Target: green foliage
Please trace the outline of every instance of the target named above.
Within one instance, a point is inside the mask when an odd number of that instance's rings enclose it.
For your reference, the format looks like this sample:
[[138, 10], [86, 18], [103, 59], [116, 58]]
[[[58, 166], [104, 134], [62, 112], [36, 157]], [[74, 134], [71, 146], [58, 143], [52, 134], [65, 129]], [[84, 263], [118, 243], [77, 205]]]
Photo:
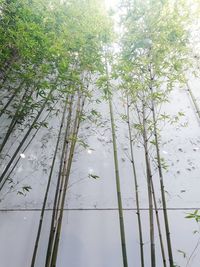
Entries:
[[153, 93], [147, 97], [155, 99], [158, 102], [166, 101], [167, 94], [173, 87], [176, 83], [184, 83], [185, 79], [184, 75], [186, 70], [190, 67], [189, 46], [189, 38], [188, 25], [191, 21], [189, 16], [191, 10], [185, 1], [180, 0], [174, 1], [167, 0], [145, 1], [141, 4], [141, 1], [122, 1], [123, 16], [121, 22], [123, 28], [123, 32], [121, 38], [121, 54], [119, 58], [119, 62], [117, 68], [122, 79], [122, 86], [132, 94], [137, 94], [144, 90], [148, 94], [150, 87], [153, 87]]
[[[112, 23], [104, 8], [104, 6], [100, 0], [72, 0], [66, 1], [54, 0], [50, 1], [46, 0], [15, 0], [11, 1], [1, 0], [0, 27], [0, 86], [8, 90], [8, 96], [12, 93], [17, 96], [12, 104], [17, 110], [19, 105], [22, 105], [16, 115], [13, 111], [8, 111], [1, 108], [2, 112], [10, 114], [10, 118], [17, 117], [17, 123], [23, 123], [28, 116], [33, 119], [33, 115], [39, 111], [44, 101], [48, 100], [46, 104], [49, 110], [56, 99], [65, 98], [69, 94], [83, 93], [85, 97], [90, 98], [91, 94], [88, 89], [88, 83], [92, 74], [102, 71], [103, 67], [102, 57], [104, 45], [112, 39]], [[31, 90], [21, 102], [20, 99], [27, 90]], [[11, 93], [10, 90], [10, 85], [14, 86]], [[96, 115], [94, 110], [92, 115]]]
[[161, 165], [162, 169], [166, 170], [167, 172], [169, 168], [169, 166], [166, 162], [164, 158], [161, 158], [160, 161], [161, 161]]
[[195, 219], [195, 220], [198, 224], [200, 221], [200, 217], [199, 210], [195, 210], [193, 213], [189, 213], [185, 218], [190, 219]]
[[[42, 78], [45, 74], [45, 78], [58, 72], [62, 80], [66, 77], [68, 82], [70, 80], [69, 76], [71, 75], [72, 81], [77, 81], [82, 71], [99, 71], [102, 67], [101, 56], [103, 44], [111, 38], [112, 24], [108, 16], [104, 10], [100, 0], [90, 1], [75, 0], [65, 1], [54, 0], [50, 2], [47, 0], [35, 0], [31, 1], [27, 0], [13, 1], [2, 1], [2, 10], [0, 31], [1, 35], [0, 40], [0, 68], [10, 65], [11, 62], [16, 64], [15, 69], [19, 69], [25, 79], [33, 79], [37, 75]], [[48, 80], [44, 79], [40, 82], [40, 88], [48, 88]], [[75, 63], [78, 71], [69, 72], [69, 70]], [[35, 66], [38, 71], [29, 72], [29, 68], [32, 71]]]

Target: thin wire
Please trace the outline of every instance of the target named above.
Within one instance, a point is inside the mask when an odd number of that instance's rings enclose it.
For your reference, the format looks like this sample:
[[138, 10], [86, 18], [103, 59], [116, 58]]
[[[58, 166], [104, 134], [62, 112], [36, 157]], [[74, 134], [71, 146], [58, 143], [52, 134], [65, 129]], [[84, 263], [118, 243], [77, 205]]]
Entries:
[[[62, 210], [69, 211], [118, 211], [118, 208], [65, 208]], [[0, 212], [10, 212], [27, 211], [41, 211], [41, 209], [39, 208], [24, 208], [19, 209], [0, 209]], [[177, 207], [179, 208], [167, 208], [167, 210], [172, 210], [170, 211], [177, 210], [183, 211], [186, 210], [196, 210], [200, 208], [198, 207], [187, 207], [183, 208]], [[123, 208], [124, 211], [137, 211], [137, 208]], [[147, 211], [150, 209], [148, 208], [140, 208], [141, 211]], [[45, 211], [51, 211], [54, 209], [50, 208], [46, 208]], [[157, 210], [163, 210], [163, 208], [157, 208]], [[154, 209], [155, 211], [155, 208]]]

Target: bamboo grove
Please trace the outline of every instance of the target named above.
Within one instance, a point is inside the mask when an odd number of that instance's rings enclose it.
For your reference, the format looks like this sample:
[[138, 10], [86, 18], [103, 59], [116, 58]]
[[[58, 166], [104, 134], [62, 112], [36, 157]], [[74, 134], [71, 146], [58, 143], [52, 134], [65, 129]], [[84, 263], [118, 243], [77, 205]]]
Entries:
[[[193, 71], [193, 58], [190, 46], [190, 33], [188, 25], [192, 25], [191, 15], [195, 18], [199, 10], [198, 1], [194, 1], [195, 11], [190, 8], [190, 1], [182, 0], [147, 0], [143, 1], [135, 0], [119, 1], [119, 11], [120, 19], [119, 32], [115, 32], [114, 19], [106, 10], [103, 1], [99, 0], [12, 0], [0, 0], [0, 117], [2, 129], [0, 144], [1, 171], [0, 176], [0, 191], [14, 181], [15, 171], [22, 157], [30, 148], [39, 132], [48, 127], [49, 117], [59, 121], [50, 169], [47, 174], [47, 182], [40, 213], [30, 266], [36, 267], [47, 202], [53, 180], [54, 186], [53, 203], [48, 236], [46, 242], [45, 267], [56, 267], [63, 224], [63, 218], [71, 171], [75, 152], [78, 145], [79, 131], [83, 122], [89, 120], [85, 107], [96, 95], [106, 102], [109, 110], [110, 129], [113, 147], [113, 176], [115, 177], [119, 228], [122, 258], [122, 266], [126, 267], [130, 266], [127, 250], [126, 229], [121, 188], [122, 177], [120, 171], [118, 144], [118, 134], [115, 110], [113, 104], [119, 94], [124, 108], [122, 122], [127, 131], [127, 142], [133, 187], [133, 199], [135, 199], [140, 255], [140, 267], [156, 267], [158, 254], [162, 259], [162, 267], [176, 267], [176, 254], [170, 228], [170, 219], [168, 214], [165, 181], [167, 175], [165, 161], [161, 156], [162, 142], [162, 123], [170, 122], [171, 118], [162, 112], [162, 108], [168, 100], [171, 93], [176, 86], [187, 89], [196, 113], [200, 116], [198, 103], [187, 81], [188, 72]], [[148, 200], [148, 216], [149, 244], [145, 245], [144, 234], [144, 224], [141, 212], [140, 178], [136, 161], [138, 144], [142, 144], [143, 157], [141, 161], [145, 162], [145, 175]], [[144, 247], [149, 245], [150, 258], [148, 263]], [[158, 199], [161, 199], [161, 212], [158, 208]], [[158, 233], [158, 245], [156, 241], [156, 233]], [[27, 186], [26, 191], [31, 190]]]

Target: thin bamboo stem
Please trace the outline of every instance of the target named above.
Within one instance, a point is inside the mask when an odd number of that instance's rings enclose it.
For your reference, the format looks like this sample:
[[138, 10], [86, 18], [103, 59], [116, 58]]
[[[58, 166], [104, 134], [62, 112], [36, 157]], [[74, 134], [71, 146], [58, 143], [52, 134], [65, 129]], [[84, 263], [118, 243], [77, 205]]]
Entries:
[[153, 205], [152, 192], [152, 188], [151, 184], [152, 176], [150, 161], [149, 159], [148, 144], [147, 135], [146, 124], [145, 107], [143, 102], [142, 108], [142, 112], [143, 130], [143, 137], [145, 154], [145, 158], [147, 175], [147, 184], [148, 190], [149, 208], [149, 215], [150, 231], [150, 235], [151, 253], [151, 267], [155, 267], [156, 266], [155, 247], [154, 227]]
[[[42, 124], [46, 121], [49, 116], [51, 112], [51, 110], [50, 110], [44, 119], [35, 132], [25, 147], [22, 152], [22, 153], [26, 153], [25, 152], [35, 137], [42, 126]], [[14, 164], [12, 168], [8, 174], [5, 180], [4, 181], [0, 186], [0, 191], [1, 191], [4, 185], [14, 170], [21, 158], [22, 157], [18, 157], [17, 161]], [[56, 105], [55, 103], [54, 107]]]
[[[29, 92], [25, 88], [25, 91], [20, 102], [16, 111], [12, 119], [5, 136], [3, 142], [1, 144], [0, 149], [0, 153], [1, 153], [8, 140], [14, 129], [18, 121], [18, 117], [23, 110], [25, 107], [26, 109], [26, 99], [32, 95], [34, 91], [34, 88], [31, 88], [33, 89]], [[24, 105], [23, 106], [22, 108], [21, 102], [22, 104], [25, 101]]]
[[61, 194], [61, 190], [63, 182], [63, 175], [62, 168], [63, 170], [63, 165], [65, 165], [67, 160], [66, 157], [66, 156], [68, 152], [69, 138], [70, 128], [72, 113], [72, 109], [74, 96], [72, 94], [71, 99], [69, 105], [69, 109], [67, 118], [67, 122], [65, 132], [64, 140], [61, 158], [60, 163], [59, 171], [56, 189], [54, 199], [53, 211], [52, 216], [51, 222], [50, 233], [49, 238], [47, 251], [46, 258], [46, 262], [45, 267], [49, 266], [50, 258], [52, 247], [53, 238], [55, 230], [54, 231], [55, 222], [57, 217], [58, 207], [58, 201], [60, 197], [58, 196]]
[[120, 179], [118, 161], [117, 144], [116, 139], [116, 135], [115, 124], [113, 108], [112, 103], [112, 98], [110, 85], [109, 80], [108, 62], [107, 59], [107, 52], [106, 50], [105, 57], [105, 65], [107, 82], [106, 86], [108, 97], [109, 111], [110, 115], [111, 129], [112, 134], [113, 152], [115, 171], [115, 176], [117, 193], [118, 209], [119, 220], [120, 228], [121, 245], [122, 251], [123, 267], [128, 267], [128, 262], [126, 248], [126, 239], [125, 234], [124, 219], [122, 201], [121, 190]]
[[77, 112], [74, 124], [74, 131], [72, 137], [72, 141], [69, 153], [68, 162], [68, 163], [65, 170], [65, 166], [64, 165], [65, 180], [63, 188], [63, 193], [59, 208], [60, 213], [58, 219], [58, 223], [56, 232], [55, 239], [54, 247], [52, 257], [52, 267], [55, 267], [57, 258], [59, 244], [60, 240], [61, 232], [63, 217], [64, 207], [67, 191], [70, 173], [73, 159], [78, 134], [80, 125], [81, 118], [80, 116], [82, 112], [84, 104], [84, 99], [81, 106], [80, 103], [78, 103]]
[[189, 86], [188, 82], [187, 85], [187, 90], [189, 93], [192, 101], [196, 110], [196, 112], [200, 120], [200, 110], [196, 99], [190, 87]]
[[117, 191], [118, 208], [119, 214], [120, 229], [121, 237], [122, 254], [123, 258], [123, 265], [124, 267], [128, 267], [128, 262], [127, 258], [126, 245], [125, 231], [124, 222], [123, 210], [122, 203], [121, 191], [120, 180], [118, 162], [117, 145], [116, 141], [115, 124], [113, 110], [111, 98], [111, 95], [109, 98], [109, 102], [110, 116], [112, 133], [113, 149], [114, 158], [115, 170], [116, 185]]
[[155, 209], [156, 219], [158, 231], [160, 244], [162, 257], [163, 262], [163, 266], [165, 267], [167, 266], [166, 261], [165, 251], [164, 248], [164, 244], [163, 240], [161, 227], [160, 222], [158, 211], [156, 199], [154, 187], [153, 182], [153, 180], [151, 180], [152, 192], [154, 205]]
[[[19, 104], [16, 111], [15, 112], [15, 113], [8, 128], [5, 136], [3, 141], [0, 146], [0, 153], [1, 153], [9, 138], [17, 122], [17, 118], [19, 111], [21, 107], [21, 105]], [[25, 91], [20, 102], [22, 102], [23, 104], [23, 102], [26, 97], [28, 93], [28, 92], [26, 89]]]
[[[59, 205], [62, 192], [62, 190], [64, 182], [65, 175], [65, 171], [64, 171], [66, 167], [68, 157], [69, 145], [69, 140], [66, 140], [70, 138], [71, 123], [72, 119], [72, 110], [73, 100], [74, 96], [72, 96], [70, 105], [69, 110], [70, 113], [69, 114], [67, 121], [67, 131], [66, 135], [65, 150], [64, 159], [62, 163], [61, 161], [60, 172], [61, 178], [59, 188], [59, 193], [57, 198], [56, 198], [57, 200], [55, 208], [55, 214], [54, 218], [57, 218], [59, 209]], [[77, 100], [80, 101], [80, 100], [81, 99]]]
[[31, 263], [31, 267], [34, 267], [39, 243], [42, 227], [44, 216], [45, 209], [48, 196], [53, 172], [56, 158], [58, 151], [60, 140], [61, 135], [65, 117], [67, 106], [67, 98], [65, 102], [65, 106], [64, 106], [62, 118], [60, 127], [57, 139], [56, 147], [55, 148], [54, 155], [52, 161], [50, 172], [47, 185], [43, 203], [41, 212], [40, 216], [39, 227], [38, 225], [38, 230], [35, 242], [33, 254]]
[[138, 185], [137, 174], [136, 172], [134, 155], [133, 148], [132, 134], [131, 130], [130, 117], [130, 105], [128, 101], [128, 95], [127, 98], [127, 119], [129, 138], [129, 142], [131, 157], [131, 161], [133, 172], [134, 178], [135, 192], [136, 204], [137, 212], [136, 212], [138, 220], [139, 235], [140, 243], [140, 251], [141, 263], [141, 267], [144, 267], [144, 248], [143, 250], [144, 244], [143, 239], [142, 228], [140, 210], [139, 196]]
[[4, 114], [6, 110], [11, 103], [14, 98], [16, 97], [24, 82], [24, 79], [16, 89], [12, 95], [9, 99], [8, 101], [1, 110], [0, 113], [0, 117]]
[[[172, 250], [171, 240], [170, 233], [168, 217], [166, 201], [165, 194], [165, 189], [163, 176], [161, 159], [160, 154], [159, 142], [157, 130], [157, 123], [156, 118], [155, 105], [153, 97], [151, 99], [151, 105], [153, 120], [153, 129], [155, 141], [156, 150], [157, 160], [158, 169], [160, 181], [161, 197], [162, 199], [163, 211], [165, 226], [165, 228], [167, 243], [168, 252], [170, 267], [174, 267], [173, 255]], [[150, 71], [150, 76], [151, 82], [153, 81], [153, 77], [151, 67], [151, 65], [149, 69]], [[151, 83], [149, 88], [152, 94], [154, 93], [153, 88], [152, 83]]]
[[39, 118], [46, 106], [46, 104], [48, 101], [51, 95], [53, 90], [51, 90], [48, 94], [48, 95], [43, 103], [43, 104], [40, 109], [37, 115], [32, 123], [30, 127], [21, 141], [19, 145], [15, 151], [13, 155], [8, 163], [0, 177], [0, 184], [2, 183], [5, 176], [10, 167], [13, 162], [15, 158], [19, 152], [21, 148], [24, 144], [30, 133], [34, 127]]
[[78, 101], [75, 119], [73, 128], [72, 139], [69, 154], [68, 159], [64, 165], [63, 166], [63, 176], [64, 180], [62, 180], [62, 184], [60, 190], [58, 198], [59, 204], [58, 202], [55, 224], [54, 223], [53, 233], [51, 241], [51, 250], [49, 250], [49, 254], [48, 261], [46, 265], [46, 267], [52, 267], [56, 266], [57, 255], [58, 251], [59, 244], [61, 231], [62, 221], [63, 216], [64, 206], [67, 190], [69, 178], [75, 147], [77, 141], [77, 137], [79, 129], [80, 123], [80, 115], [82, 112], [84, 102], [83, 100], [82, 105], [80, 109], [80, 99], [79, 97]]

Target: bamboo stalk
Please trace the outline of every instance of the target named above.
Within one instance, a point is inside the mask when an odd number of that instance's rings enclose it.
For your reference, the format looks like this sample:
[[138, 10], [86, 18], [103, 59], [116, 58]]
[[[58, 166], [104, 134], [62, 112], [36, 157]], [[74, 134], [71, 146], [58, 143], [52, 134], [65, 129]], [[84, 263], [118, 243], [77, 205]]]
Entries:
[[61, 134], [64, 122], [67, 106], [67, 99], [66, 99], [64, 108], [62, 118], [60, 127], [57, 139], [57, 141], [56, 145], [52, 162], [49, 176], [47, 185], [45, 194], [44, 199], [40, 216], [40, 218], [37, 235], [35, 242], [33, 254], [31, 263], [31, 267], [34, 267], [39, 243], [41, 232], [44, 216], [45, 209], [48, 195], [52, 178], [53, 171], [57, 154], [60, 141]]
[[58, 249], [60, 238], [61, 231], [64, 206], [67, 190], [70, 172], [71, 170], [72, 163], [75, 147], [80, 124], [80, 115], [82, 112], [84, 102], [83, 100], [82, 105], [80, 109], [80, 98], [79, 98], [77, 106], [76, 114], [73, 128], [72, 139], [68, 158], [68, 162], [67, 160], [65, 165], [64, 163], [63, 170], [63, 174], [64, 181], [63, 179], [59, 194], [59, 202], [57, 207], [57, 211], [56, 218], [54, 225], [52, 238], [51, 243], [51, 250], [49, 250], [48, 261], [46, 265], [46, 267], [52, 267], [56, 266], [56, 264]]
[[122, 202], [121, 189], [119, 171], [118, 161], [117, 144], [116, 140], [115, 123], [113, 109], [112, 102], [112, 98], [110, 89], [109, 78], [108, 64], [107, 57], [107, 52], [106, 50], [105, 57], [105, 65], [107, 82], [106, 87], [108, 95], [108, 99], [110, 118], [112, 135], [113, 151], [114, 162], [115, 170], [115, 176], [117, 193], [118, 209], [119, 220], [120, 228], [121, 245], [122, 251], [123, 265], [124, 267], [128, 267], [128, 262], [126, 248], [126, 240], [125, 233], [124, 220]]
[[200, 110], [196, 99], [190, 87], [189, 86], [188, 82], [187, 85], [187, 90], [189, 93], [193, 103], [196, 110], [196, 112], [200, 120]]
[[140, 243], [140, 251], [141, 263], [141, 267], [144, 267], [144, 250], [143, 248], [144, 244], [143, 239], [142, 228], [140, 212], [139, 194], [138, 187], [137, 173], [136, 172], [134, 155], [133, 148], [133, 144], [131, 128], [130, 121], [130, 105], [128, 102], [128, 95], [127, 97], [127, 119], [129, 138], [129, 142], [131, 157], [131, 161], [134, 178], [135, 192], [136, 204], [137, 212], [136, 212], [138, 220], [139, 235]]
[[6, 70], [3, 75], [4, 76], [2, 80], [2, 83], [0, 85], [0, 89], [2, 89], [8, 77], [8, 76], [10, 73], [12, 69], [12, 65], [7, 69]]
[[69, 141], [68, 141], [70, 129], [71, 119], [72, 114], [72, 110], [73, 100], [74, 96], [72, 94], [71, 99], [71, 100], [69, 104], [69, 108], [67, 120], [67, 124], [66, 126], [64, 140], [61, 158], [60, 163], [59, 171], [56, 189], [54, 199], [53, 211], [52, 216], [51, 222], [50, 233], [49, 238], [47, 251], [46, 258], [46, 262], [45, 266], [49, 266], [50, 258], [52, 247], [53, 238], [55, 230], [54, 229], [55, 222], [57, 217], [58, 206], [59, 194], [60, 196], [63, 180], [63, 171], [62, 173], [63, 165], [67, 164], [66, 163], [66, 154], [68, 153], [68, 149]]
[[167, 242], [168, 252], [170, 267], [174, 267], [173, 255], [172, 250], [170, 233], [169, 226], [167, 208], [165, 194], [165, 189], [164, 185], [162, 169], [161, 162], [159, 146], [157, 132], [156, 122], [154, 106], [153, 104], [152, 110], [153, 114], [154, 128], [154, 134], [156, 146], [157, 161], [158, 165], [158, 171], [159, 171], [161, 194], [162, 200], [163, 210], [165, 225], [166, 234]]
[[80, 116], [82, 112], [84, 104], [84, 100], [83, 99], [82, 104], [78, 103], [76, 116], [74, 124], [74, 130], [72, 136], [72, 140], [70, 150], [69, 152], [68, 163], [66, 167], [65, 165], [63, 170], [65, 174], [65, 179], [62, 192], [63, 192], [62, 197], [60, 200], [60, 202], [59, 209], [60, 213], [58, 217], [58, 223], [56, 231], [55, 239], [52, 256], [52, 265], [50, 266], [54, 267], [56, 266], [56, 262], [57, 258], [59, 243], [60, 241], [61, 231], [63, 219], [64, 206], [66, 197], [69, 179], [74, 153], [77, 140], [77, 138], [79, 130], [81, 118]]
[[[29, 146], [35, 137], [42, 126], [42, 124], [46, 121], [49, 116], [51, 112], [51, 110], [50, 110], [44, 119], [35, 132], [25, 147], [22, 152], [23, 153], [25, 153], [26, 150]], [[4, 185], [14, 170], [21, 158], [22, 157], [18, 157], [17, 161], [15, 163], [10, 171], [7, 176], [3, 183], [0, 186], [0, 191], [1, 191]], [[54, 107], [56, 105], [55, 103]]]
[[[8, 140], [8, 137], [9, 139], [11, 133], [17, 122], [17, 116], [19, 111], [21, 107], [21, 105], [18, 105], [17, 110], [16, 110], [14, 115], [8, 128], [6, 134], [2, 143], [1, 144], [0, 149], [0, 153], [1, 153], [4, 147]], [[20, 102], [24, 102], [23, 101], [26, 97], [28, 92], [25, 89], [25, 91]]]
[[[67, 126], [66, 139], [64, 152], [64, 156], [63, 160], [60, 165], [60, 172], [61, 178], [59, 188], [59, 193], [56, 199], [57, 203], [56, 201], [55, 210], [54, 219], [57, 218], [59, 209], [59, 206], [61, 195], [62, 190], [64, 182], [65, 173], [64, 171], [66, 167], [68, 154], [69, 148], [69, 140], [68, 140], [70, 137], [71, 124], [72, 118], [72, 108], [74, 96], [72, 95], [70, 104], [69, 109], [69, 115], [67, 119]], [[79, 98], [78, 102], [80, 100]]]
[[[161, 159], [160, 154], [159, 142], [158, 137], [157, 128], [157, 124], [156, 117], [154, 100], [155, 99], [151, 98], [151, 107], [153, 118], [153, 129], [155, 141], [156, 149], [157, 161], [159, 176], [162, 202], [163, 208], [163, 212], [165, 224], [166, 237], [167, 241], [168, 252], [170, 267], [174, 267], [173, 255], [172, 250], [171, 240], [170, 233], [168, 217], [166, 201], [165, 194], [165, 189], [163, 176]], [[151, 83], [149, 88], [152, 94], [153, 94], [153, 88], [152, 84], [153, 78], [151, 67], [150, 68], [150, 75]]]
[[[155, 210], [156, 220], [158, 231], [160, 244], [162, 257], [163, 262], [163, 266], [166, 267], [166, 258], [165, 254], [163, 238], [162, 233], [160, 222], [158, 211], [158, 209], [157, 205], [155, 192], [153, 182], [152, 176], [151, 178], [151, 188], [153, 199], [154, 206]], [[139, 119], [140, 123], [141, 123], [140, 117]], [[139, 116], [139, 112], [138, 112], [138, 116]], [[137, 107], [137, 112], [138, 110], [138, 109]]]
[[15, 151], [13, 155], [8, 163], [0, 177], [0, 184], [2, 183], [5, 176], [10, 167], [13, 162], [15, 158], [19, 152], [21, 148], [24, 144], [30, 133], [34, 127], [36, 122], [37, 122], [39, 118], [46, 106], [46, 104], [48, 101], [52, 93], [53, 89], [48, 93], [48, 95], [43, 103], [43, 104], [40, 109], [37, 115], [32, 123], [30, 127], [21, 141], [19, 145]]
[[127, 255], [126, 250], [126, 242], [125, 233], [124, 222], [123, 211], [122, 202], [121, 191], [120, 180], [118, 162], [117, 145], [116, 141], [115, 124], [114, 120], [113, 109], [112, 105], [111, 96], [109, 96], [109, 102], [110, 116], [112, 133], [113, 149], [114, 158], [115, 170], [116, 185], [117, 191], [118, 206], [119, 216], [120, 227], [121, 239], [122, 252], [123, 260], [123, 265], [124, 267], [128, 267]]
[[[23, 106], [24, 107], [21, 107], [21, 103], [23, 103], [29, 96], [30, 98], [34, 91], [34, 87], [29, 93], [28, 90], [25, 89], [25, 91], [20, 102], [16, 111], [12, 119], [5, 136], [3, 142], [1, 144], [0, 149], [0, 153], [1, 153], [9, 138], [14, 129], [14, 128], [16, 125], [18, 121], [18, 117], [20, 114], [20, 112], [23, 111], [23, 110], [26, 106], [26, 101]], [[20, 110], [21, 108], [21, 111]]]
[[143, 101], [142, 106], [142, 114], [143, 132], [143, 137], [145, 154], [145, 158], [147, 175], [147, 184], [148, 190], [149, 208], [149, 215], [150, 231], [150, 235], [151, 253], [151, 267], [155, 267], [156, 266], [155, 247], [154, 227], [153, 205], [152, 192], [152, 188], [151, 184], [152, 176], [151, 167], [149, 158], [148, 145], [148, 140], [147, 135], [146, 124], [145, 105]]
[[0, 113], [0, 117], [4, 114], [6, 110], [11, 103], [13, 99], [17, 96], [18, 93], [21, 88], [22, 84], [23, 86], [24, 81], [22, 81], [18, 87], [16, 89], [12, 95], [9, 99], [8, 101], [1, 110]]
[[158, 211], [156, 199], [154, 187], [153, 182], [153, 180], [151, 180], [152, 192], [154, 205], [155, 209], [156, 219], [158, 231], [160, 244], [162, 257], [163, 262], [163, 266], [165, 267], [167, 266], [166, 263], [166, 259], [164, 247], [164, 243], [163, 240], [161, 227], [160, 222]]

